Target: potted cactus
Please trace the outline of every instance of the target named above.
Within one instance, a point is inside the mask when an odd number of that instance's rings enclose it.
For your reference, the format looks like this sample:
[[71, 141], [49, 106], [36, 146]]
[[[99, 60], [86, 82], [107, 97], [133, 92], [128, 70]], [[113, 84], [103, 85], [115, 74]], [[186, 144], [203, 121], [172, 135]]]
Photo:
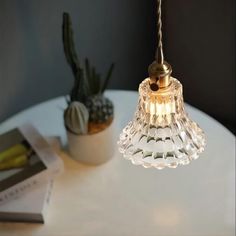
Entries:
[[74, 84], [68, 100], [68, 106], [64, 112], [64, 122], [67, 133], [68, 141], [68, 147], [70, 155], [75, 159], [82, 162], [90, 164], [99, 164], [106, 161], [112, 157], [114, 148], [113, 141], [113, 120], [114, 110], [112, 102], [104, 96], [104, 92], [112, 75], [114, 64], [111, 65], [104, 80], [96, 71], [95, 67], [91, 66], [89, 60], [86, 58], [83, 68], [80, 64], [75, 49], [73, 38], [73, 31], [70, 17], [68, 13], [63, 13], [63, 43], [66, 59], [72, 70], [74, 77]]

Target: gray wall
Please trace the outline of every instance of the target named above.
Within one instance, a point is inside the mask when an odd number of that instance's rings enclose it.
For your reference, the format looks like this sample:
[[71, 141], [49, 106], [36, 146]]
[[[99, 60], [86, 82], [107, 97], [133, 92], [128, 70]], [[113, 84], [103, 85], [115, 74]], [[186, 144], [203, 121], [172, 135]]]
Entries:
[[176, 0], [178, 1], [165, 0], [165, 20], [166, 30], [165, 32], [166, 52], [169, 62], [173, 65], [174, 75], [182, 81], [184, 85], [184, 90], [185, 100], [209, 114], [217, 119], [233, 131], [235, 132], [235, 45], [235, 0]]
[[[61, 36], [62, 11], [69, 11], [72, 17], [77, 47], [80, 58], [88, 57], [100, 72], [104, 73], [111, 62], [115, 62], [116, 66], [110, 88], [121, 89], [137, 89], [139, 84], [147, 75], [147, 67], [153, 60], [155, 48], [155, 1], [137, 0], [40, 0], [0, 0], [0, 7], [0, 109], [0, 121], [21, 110], [36, 103], [61, 95], [68, 93], [73, 81], [73, 77], [64, 57]], [[174, 69], [173, 75], [179, 79], [184, 85], [185, 100], [216, 118], [234, 130], [235, 113], [234, 109], [235, 101], [235, 57], [234, 0], [180, 0], [176, 1], [164, 0], [163, 12], [165, 56]]]

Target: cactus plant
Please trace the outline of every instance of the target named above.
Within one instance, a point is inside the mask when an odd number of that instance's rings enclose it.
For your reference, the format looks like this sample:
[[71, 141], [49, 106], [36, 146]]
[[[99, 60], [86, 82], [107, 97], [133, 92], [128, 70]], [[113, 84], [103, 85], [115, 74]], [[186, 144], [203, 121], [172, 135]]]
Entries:
[[70, 103], [70, 104], [67, 108], [64, 113], [64, 117], [65, 127], [71, 132], [78, 135], [79, 134], [86, 134], [88, 130], [88, 122], [89, 114], [87, 109], [82, 103], [75, 101], [74, 101]]
[[[104, 79], [97, 72], [94, 66], [91, 66], [89, 60], [85, 58], [84, 69], [80, 64], [75, 48], [73, 37], [73, 31], [70, 16], [68, 13], [63, 13], [63, 41], [64, 51], [66, 59], [72, 70], [74, 77], [74, 84], [72, 89], [70, 93], [70, 97], [69, 104], [75, 101], [79, 102], [85, 105], [87, 109], [89, 114], [88, 129], [88, 133], [98, 132], [105, 128], [112, 122], [113, 118], [113, 104], [109, 99], [104, 96], [104, 92], [107, 87], [109, 81], [111, 77], [114, 67], [113, 62], [110, 66], [106, 76]], [[76, 132], [83, 130], [84, 133], [84, 127], [79, 129], [76, 126]], [[65, 112], [65, 121], [67, 118], [68, 112]], [[78, 118], [81, 114], [72, 113], [77, 116]], [[71, 132], [73, 128], [74, 127], [70, 127]], [[69, 121], [72, 118], [68, 118]]]

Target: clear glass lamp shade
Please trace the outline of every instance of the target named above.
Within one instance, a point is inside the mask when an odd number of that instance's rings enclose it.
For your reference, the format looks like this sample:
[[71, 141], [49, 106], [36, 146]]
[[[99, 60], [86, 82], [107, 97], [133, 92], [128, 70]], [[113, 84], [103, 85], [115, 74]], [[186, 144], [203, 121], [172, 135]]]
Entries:
[[205, 144], [205, 135], [199, 126], [189, 118], [184, 106], [181, 83], [176, 79], [171, 77], [171, 84], [167, 88], [156, 91], [152, 91], [149, 84], [150, 80], [149, 78], [145, 79], [139, 86], [139, 100], [137, 110], [132, 121], [129, 122], [120, 135], [120, 138], [118, 143], [120, 151], [126, 159], [130, 160], [133, 164], [145, 166], [145, 168], [154, 167], [158, 169], [162, 169], [166, 167], [175, 168], [179, 165], [186, 165], [190, 163], [190, 161], [198, 158], [200, 153], [204, 150]]

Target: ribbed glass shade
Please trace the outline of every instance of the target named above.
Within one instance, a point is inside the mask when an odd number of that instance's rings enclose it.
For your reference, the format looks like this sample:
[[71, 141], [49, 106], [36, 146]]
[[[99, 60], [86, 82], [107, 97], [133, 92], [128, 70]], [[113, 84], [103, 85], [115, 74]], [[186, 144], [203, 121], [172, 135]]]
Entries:
[[200, 153], [204, 150], [205, 144], [205, 137], [203, 132], [197, 124], [190, 119], [185, 111], [182, 92], [182, 85], [177, 79], [171, 78], [171, 84], [167, 88], [156, 91], [151, 91], [149, 83], [150, 81], [148, 77], [139, 85], [139, 101], [137, 110], [132, 121], [129, 122], [120, 135], [120, 139], [118, 143], [120, 151], [126, 159], [131, 160], [132, 164], [145, 166], [145, 168], [154, 167], [158, 169], [162, 169], [166, 167], [175, 168], [179, 165], [184, 165], [189, 164], [191, 160], [197, 159]]

